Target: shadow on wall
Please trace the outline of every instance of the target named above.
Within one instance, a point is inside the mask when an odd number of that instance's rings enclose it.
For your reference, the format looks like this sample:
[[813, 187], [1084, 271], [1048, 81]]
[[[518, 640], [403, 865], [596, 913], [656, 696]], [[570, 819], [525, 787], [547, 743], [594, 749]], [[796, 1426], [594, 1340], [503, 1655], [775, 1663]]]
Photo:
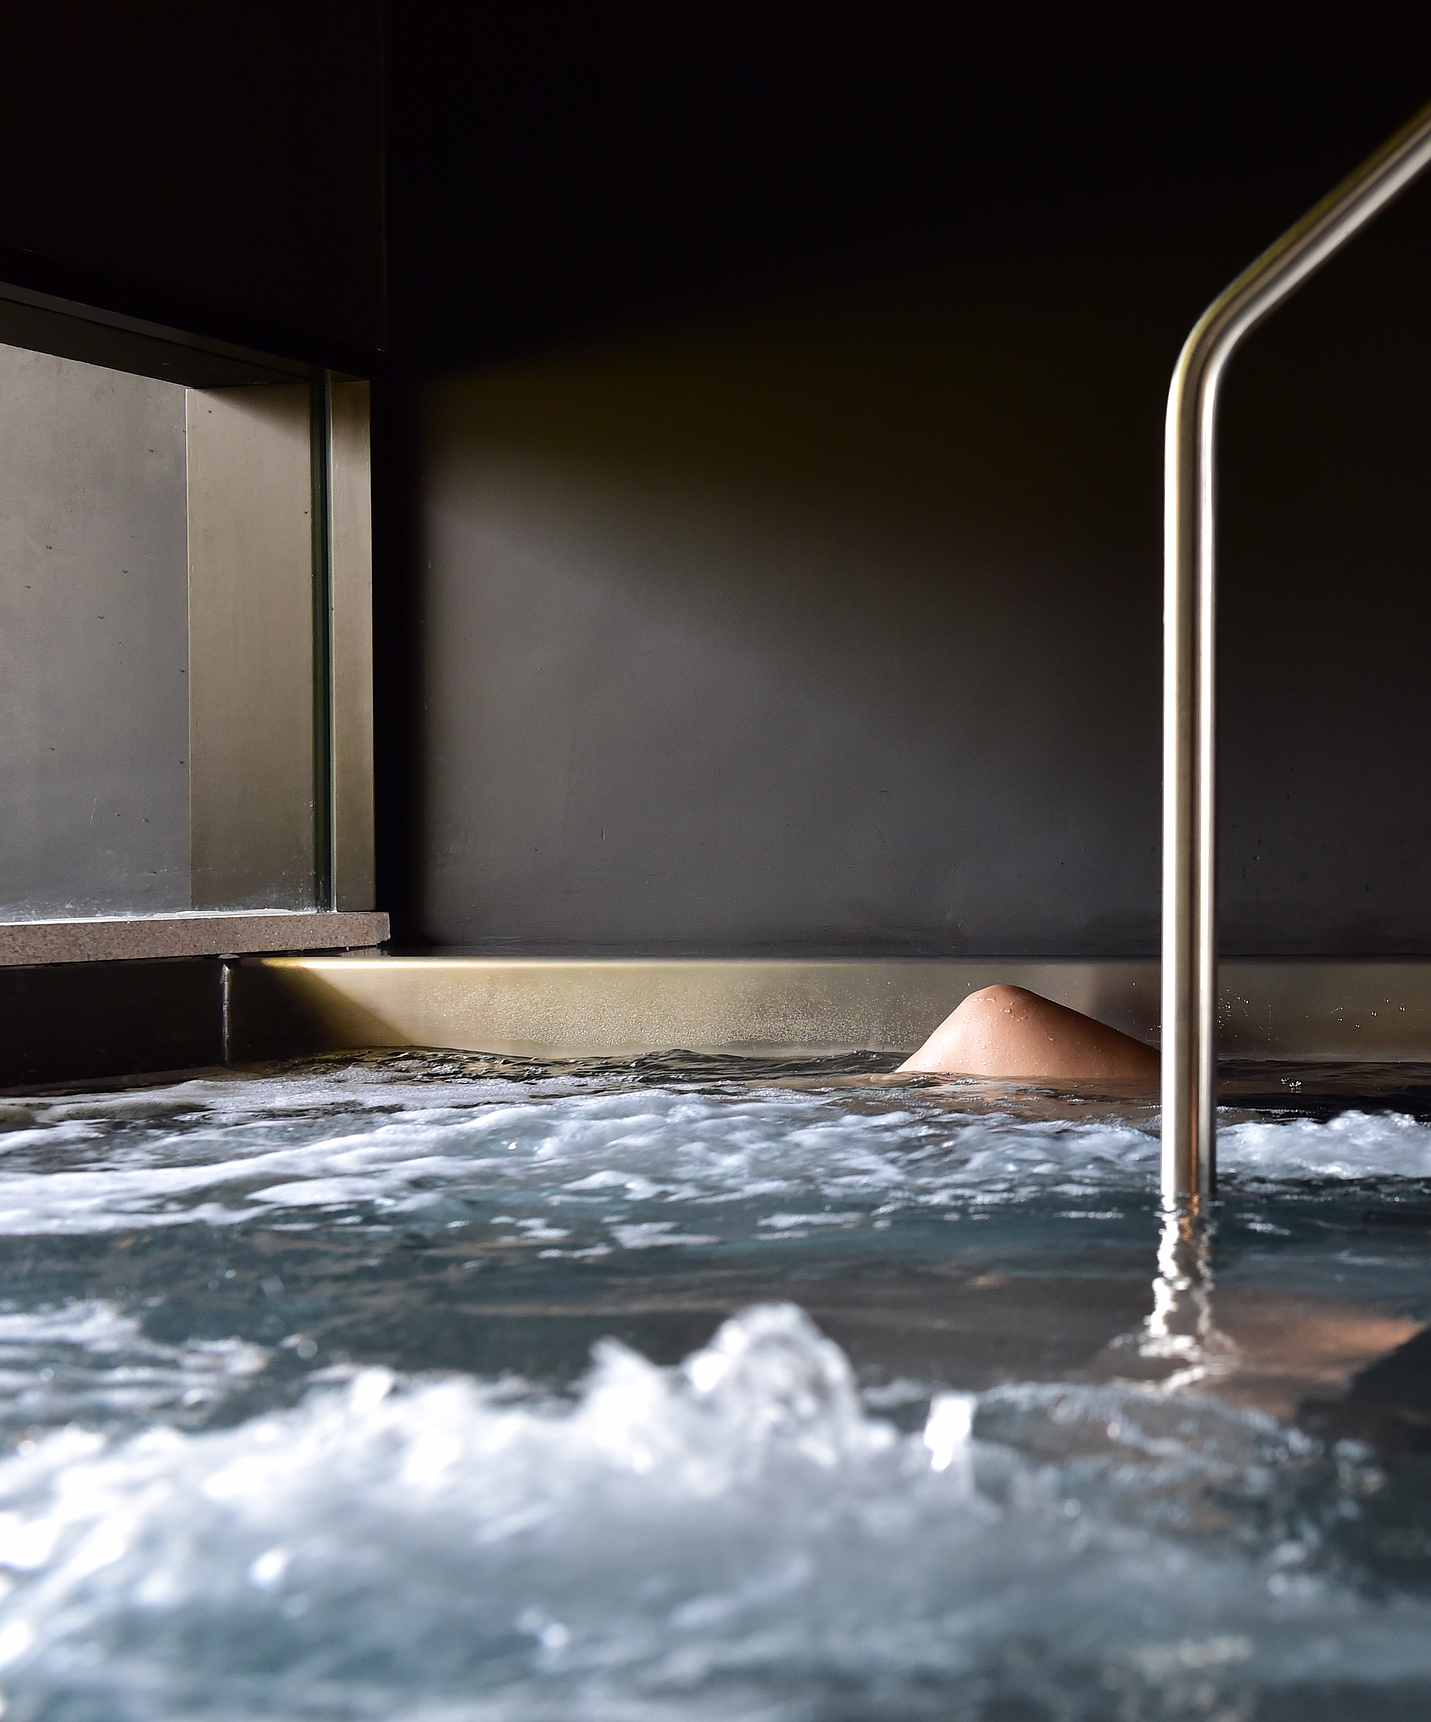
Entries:
[[[433, 942], [495, 949], [707, 953], [1145, 955], [1157, 949], [1161, 426], [1167, 379], [1189, 317], [1179, 286], [1148, 252], [1132, 261], [1092, 248], [1026, 266], [933, 269], [668, 328], [624, 343], [437, 381], [425, 399], [422, 931]], [[1227, 730], [1258, 745], [1229, 763], [1227, 921], [1241, 950], [1424, 949], [1431, 921], [1403, 862], [1426, 833], [1384, 789], [1358, 797], [1345, 706], [1374, 685], [1406, 751], [1424, 745], [1427, 723], [1409, 687], [1382, 688], [1375, 662], [1338, 628], [1347, 670], [1333, 711], [1305, 678], [1263, 677], [1237, 654]], [[1299, 611], [1292, 638], [1315, 626], [1310, 594], [1337, 576], [1309, 524], [1294, 567], [1265, 554], [1278, 512], [1308, 501], [1291, 478], [1265, 505], [1242, 498], [1230, 522], [1226, 578], [1270, 581]], [[1376, 550], [1403, 605], [1410, 519], [1394, 496]], [[1294, 880], [1243, 887], [1252, 838], [1302, 859]], [[1377, 380], [1346, 375], [1336, 396], [1298, 399], [1325, 432], [1345, 434], [1346, 394]], [[1266, 788], [1285, 757], [1327, 794], [1274, 805]], [[1325, 340], [1312, 288], [1292, 343]], [[1367, 902], [1347, 900], [1351, 853], [1366, 858]], [[1257, 421], [1276, 375], [1250, 391]], [[1337, 795], [1351, 795], [1352, 823], [1332, 810]]]

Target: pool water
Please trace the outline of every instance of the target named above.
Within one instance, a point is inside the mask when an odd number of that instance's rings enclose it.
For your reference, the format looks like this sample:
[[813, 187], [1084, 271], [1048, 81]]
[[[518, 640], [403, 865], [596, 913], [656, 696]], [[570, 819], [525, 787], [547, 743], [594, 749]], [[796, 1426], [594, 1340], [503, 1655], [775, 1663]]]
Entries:
[[6, 1722], [189, 1718], [797, 1722], [877, 1717], [1029, 1722], [1427, 1717], [1431, 1703], [1431, 1090], [1422, 1071], [1245, 1070], [1226, 1085], [1220, 1199], [1210, 1224], [1158, 1212], [1156, 1113], [1144, 1098], [888, 1076], [889, 1060], [656, 1059], [563, 1067], [413, 1051], [119, 1091], [0, 1099], [0, 1681]]

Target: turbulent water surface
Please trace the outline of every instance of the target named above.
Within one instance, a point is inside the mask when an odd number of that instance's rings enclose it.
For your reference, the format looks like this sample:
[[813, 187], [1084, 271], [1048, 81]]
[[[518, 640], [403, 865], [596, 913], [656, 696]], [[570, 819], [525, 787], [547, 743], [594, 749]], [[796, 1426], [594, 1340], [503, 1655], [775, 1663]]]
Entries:
[[0, 1679], [6, 1719], [593, 1719], [858, 1719], [1423, 1718], [1431, 1713], [1431, 1357], [1418, 1335], [1431, 1316], [1431, 1111], [1416, 1088], [1356, 1104], [1333, 1079], [1314, 1101], [1286, 1075], [1250, 1081], [1222, 1127], [1224, 1190], [1211, 1233], [1158, 1216], [1155, 1121], [1148, 1108], [881, 1076], [882, 1063], [673, 1059], [558, 1069], [416, 1052], [114, 1093], [0, 1100]]

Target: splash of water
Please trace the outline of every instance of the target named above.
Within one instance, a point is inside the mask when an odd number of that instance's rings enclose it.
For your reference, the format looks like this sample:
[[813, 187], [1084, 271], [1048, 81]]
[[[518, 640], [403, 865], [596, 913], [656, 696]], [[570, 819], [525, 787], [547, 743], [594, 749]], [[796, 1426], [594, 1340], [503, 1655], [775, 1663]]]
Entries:
[[[423, 1084], [361, 1068], [293, 1078], [199, 1080], [149, 1093], [9, 1102], [0, 1127], [0, 1235], [68, 1235], [200, 1224], [309, 1223], [345, 1212], [428, 1213], [454, 1219], [485, 1203], [515, 1224], [564, 1208], [540, 1242], [556, 1250], [664, 1248], [725, 1235], [718, 1222], [722, 1209], [772, 1238], [813, 1226], [846, 1230], [903, 1213], [956, 1212], [1050, 1196], [1146, 1195], [1156, 1187], [1157, 1143], [1148, 1128], [1103, 1121], [1030, 1121], [960, 1113], [947, 1098], [896, 1089], [863, 1096], [737, 1088], [722, 1093], [554, 1080], [525, 1087], [502, 1076]], [[1221, 1166], [1244, 1187], [1431, 1178], [1431, 1128], [1407, 1116], [1348, 1112], [1330, 1121], [1235, 1122], [1221, 1133]], [[666, 1225], [651, 1204], [705, 1210], [701, 1226]], [[613, 1207], [630, 1210], [584, 1229], [582, 1223]]]
[[[1379, 1610], [1313, 1563], [1279, 1523], [1240, 1550], [1186, 1519], [1209, 1489], [1265, 1490], [1270, 1469], [1319, 1461], [1270, 1419], [1116, 1388], [1008, 1388], [983, 1396], [937, 1395], [922, 1430], [907, 1436], [863, 1408], [847, 1358], [791, 1304], [745, 1310], [677, 1368], [661, 1368], [608, 1340], [574, 1398], [541, 1398], [514, 1381], [405, 1380], [378, 1369], [314, 1391], [299, 1408], [193, 1436], [165, 1427], [121, 1442], [70, 1427], [0, 1464], [0, 1556], [10, 1589], [0, 1608], [0, 1679], [17, 1714], [257, 1717], [857, 1717], [877, 1704], [898, 1714], [977, 1715], [996, 1697], [1036, 1706], [1058, 1693], [1059, 1717], [1102, 1718], [1115, 1690], [1130, 1716], [1215, 1714], [1178, 1705], [1317, 1678], [1332, 1654], [1340, 1678], [1431, 1680], [1431, 1612], [1417, 1603]], [[1364, 1465], [1336, 1500], [1368, 1487]]]

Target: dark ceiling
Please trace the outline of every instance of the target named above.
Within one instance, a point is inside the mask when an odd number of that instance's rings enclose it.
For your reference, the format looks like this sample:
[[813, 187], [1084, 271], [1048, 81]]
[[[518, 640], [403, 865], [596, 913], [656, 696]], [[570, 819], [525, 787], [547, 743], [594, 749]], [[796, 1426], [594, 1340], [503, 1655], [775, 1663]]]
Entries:
[[1000, 245], [1064, 226], [1154, 235], [1194, 228], [1201, 298], [1431, 94], [1431, 11], [1403, 6], [951, 5], [745, 0], [544, 5], [508, 0], [459, 7], [433, 0], [250, 0], [241, 9], [60, 3], [14, 10], [0, 58], [0, 276], [291, 348], [313, 339], [393, 352], [421, 369], [488, 357], [788, 284]]
[[1296, 7], [816, 4], [625, 4], [548, 8], [506, 1], [474, 8], [401, 5], [389, 11], [390, 260], [395, 345], [425, 367], [490, 356], [807, 279], [898, 265], [918, 256], [974, 253], [1067, 226], [1162, 236], [1182, 223], [1196, 228], [1202, 300], [1431, 95], [1431, 13], [1384, 6]]

